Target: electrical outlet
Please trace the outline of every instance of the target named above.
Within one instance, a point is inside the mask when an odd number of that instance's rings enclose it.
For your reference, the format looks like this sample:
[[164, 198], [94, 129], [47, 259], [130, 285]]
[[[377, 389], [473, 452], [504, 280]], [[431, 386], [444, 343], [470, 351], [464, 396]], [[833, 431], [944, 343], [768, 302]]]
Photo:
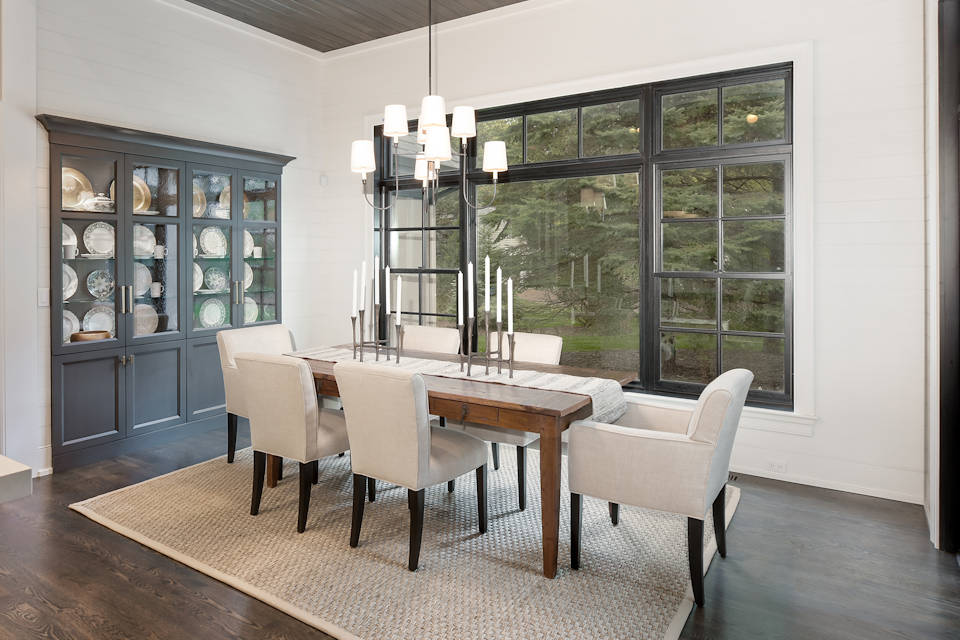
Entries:
[[38, 288], [37, 292], [38, 296], [38, 307], [49, 307], [50, 303], [50, 288]]
[[775, 473], [780, 473], [782, 474], [787, 472], [787, 462], [783, 460], [772, 460], [767, 463], [768, 470]]

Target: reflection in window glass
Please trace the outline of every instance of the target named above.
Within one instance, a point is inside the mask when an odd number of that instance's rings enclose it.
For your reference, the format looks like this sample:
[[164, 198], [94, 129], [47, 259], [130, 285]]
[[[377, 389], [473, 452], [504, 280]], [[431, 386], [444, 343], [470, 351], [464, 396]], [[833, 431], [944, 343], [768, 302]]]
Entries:
[[749, 221], [724, 222], [724, 270], [732, 272], [783, 272], [785, 256], [784, 225], [783, 220], [757, 220]]
[[578, 143], [577, 110], [572, 108], [567, 110], [542, 113], [527, 116], [527, 162], [542, 162], [573, 158], [578, 156]]
[[784, 388], [784, 370], [785, 366], [784, 349], [785, 341], [781, 338], [774, 338], [755, 336], [722, 336], [722, 365], [724, 371], [736, 368], [747, 368], [755, 374], [751, 389], [782, 392]]
[[723, 144], [749, 143], [785, 139], [785, 82], [783, 78], [769, 81], [723, 87]]
[[723, 216], [775, 216], [784, 215], [784, 162], [779, 162], [739, 165], [727, 165], [723, 167]]
[[678, 278], [665, 278], [660, 281], [661, 293], [661, 327], [680, 327], [704, 329], [716, 329], [716, 279]]
[[700, 383], [706, 384], [716, 377], [716, 356], [717, 340], [715, 334], [660, 332], [660, 376], [663, 380]]
[[785, 331], [784, 312], [784, 280], [777, 280], [724, 279], [722, 286], [722, 326], [723, 330], [780, 333]]
[[661, 171], [662, 218], [710, 218], [717, 217], [718, 206], [717, 181], [717, 167], [697, 167], [691, 168], [665, 170]]
[[523, 164], [523, 119], [521, 115], [507, 118], [477, 122], [477, 167], [481, 167], [483, 158], [483, 146], [485, 142], [495, 140], [504, 141], [506, 146], [508, 165]]
[[640, 144], [640, 110], [639, 99], [605, 104], [582, 107], [583, 129], [583, 157], [638, 153]]
[[[629, 370], [639, 369], [639, 335], [638, 312], [639, 288], [639, 193], [638, 174], [622, 174], [507, 183], [499, 186], [496, 205], [478, 211], [478, 256], [490, 255], [492, 267], [499, 266], [515, 279], [515, 323], [517, 331], [541, 331], [560, 335], [564, 338], [562, 364]], [[482, 200], [490, 199], [491, 187], [485, 184], [476, 191]]]
[[389, 260], [391, 268], [421, 268], [422, 256], [422, 231], [403, 231], [401, 232], [388, 232], [389, 252]]
[[444, 274], [426, 273], [421, 275], [422, 281], [422, 296], [421, 309], [422, 313], [445, 314], [454, 316], [452, 325], [456, 326], [456, 274]]
[[388, 218], [388, 224], [390, 228], [421, 227], [423, 222], [422, 199], [422, 189], [407, 189], [391, 193], [393, 205], [385, 214]]
[[717, 252], [718, 243], [717, 224], [713, 222], [672, 223], [664, 222], [662, 226], [662, 271], [715, 271], [717, 267]]
[[661, 101], [662, 149], [675, 149], [697, 147], [712, 146], [717, 145], [718, 125], [717, 89], [695, 91], [664, 95]]

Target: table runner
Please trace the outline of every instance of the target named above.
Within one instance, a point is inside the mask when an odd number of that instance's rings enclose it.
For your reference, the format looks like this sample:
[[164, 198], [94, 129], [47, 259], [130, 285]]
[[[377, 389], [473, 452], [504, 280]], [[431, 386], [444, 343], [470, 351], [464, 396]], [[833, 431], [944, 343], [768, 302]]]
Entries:
[[[610, 379], [541, 372], [533, 370], [514, 370], [514, 377], [510, 378], [506, 363], [501, 374], [497, 374], [493, 362], [489, 374], [484, 373], [485, 368], [482, 362], [473, 364], [471, 377], [466, 375], [466, 366], [461, 373], [459, 363], [402, 356], [398, 367], [423, 374], [555, 391], [560, 391], [590, 396], [593, 403], [593, 414], [589, 419], [599, 422], [613, 423], [626, 412], [626, 403], [620, 382]], [[333, 362], [353, 361], [353, 350], [337, 347], [321, 347], [293, 352], [289, 356]], [[367, 352], [364, 363], [397, 366], [395, 360], [374, 362], [372, 353]]]

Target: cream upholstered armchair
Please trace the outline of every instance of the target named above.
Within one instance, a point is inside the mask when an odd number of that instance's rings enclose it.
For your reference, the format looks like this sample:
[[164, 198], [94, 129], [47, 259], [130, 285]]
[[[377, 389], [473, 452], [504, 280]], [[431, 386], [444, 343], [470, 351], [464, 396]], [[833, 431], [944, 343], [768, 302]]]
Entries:
[[238, 368], [239, 391], [245, 399], [250, 421], [252, 447], [254, 451], [254, 473], [251, 515], [258, 515], [263, 488], [267, 454], [299, 461], [299, 487], [298, 532], [304, 532], [309, 507], [311, 484], [317, 484], [320, 458], [345, 452], [349, 447], [344, 417], [340, 411], [320, 408], [315, 390], [312, 373], [303, 359], [268, 354], [240, 353], [233, 356]]
[[712, 504], [716, 540], [721, 557], [726, 557], [724, 499], [731, 452], [743, 407], [754, 375], [746, 369], [734, 369], [719, 376], [704, 389], [694, 410], [690, 412], [647, 407], [631, 401], [626, 414], [615, 425], [580, 420], [571, 424], [569, 444], [569, 482], [571, 494], [571, 567], [579, 569], [583, 494], [610, 501], [610, 519], [617, 525], [619, 503], [679, 514], [688, 517], [688, 560], [695, 602], [703, 606], [703, 520]]
[[460, 349], [460, 338], [458, 329], [405, 324], [403, 346], [405, 350], [434, 352], [448, 354], [457, 354]]
[[422, 375], [398, 368], [352, 362], [340, 362], [333, 367], [345, 413], [354, 479], [353, 511], [350, 546], [358, 546], [364, 508], [367, 478], [375, 478], [407, 488], [408, 505], [411, 517], [408, 568], [414, 572], [418, 567], [423, 525], [425, 488], [446, 482], [472, 470], [476, 471], [479, 526], [481, 534], [487, 530], [486, 447], [482, 441], [460, 432], [433, 426], [429, 421], [427, 393]]
[[218, 348], [223, 376], [228, 424], [227, 462], [233, 463], [236, 449], [238, 416], [249, 418], [247, 399], [240, 388], [238, 369], [235, 360], [235, 355], [242, 352], [281, 355], [295, 350], [294, 340], [291, 332], [283, 324], [276, 324], [220, 331], [217, 335]]

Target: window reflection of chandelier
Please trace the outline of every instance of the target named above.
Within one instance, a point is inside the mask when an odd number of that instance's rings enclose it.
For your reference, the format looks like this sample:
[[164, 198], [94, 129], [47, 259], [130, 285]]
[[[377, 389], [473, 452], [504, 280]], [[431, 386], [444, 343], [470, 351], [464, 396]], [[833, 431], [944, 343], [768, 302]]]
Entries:
[[[432, 37], [433, 31], [432, 0], [428, 0], [428, 95], [423, 97], [418, 121], [416, 143], [421, 148], [415, 157], [414, 179], [421, 180], [425, 197], [430, 190], [428, 202], [435, 205], [438, 186], [438, 174], [441, 163], [452, 159], [451, 136], [461, 138], [460, 160], [465, 162], [468, 139], [477, 136], [475, 110], [469, 106], [454, 107], [451, 126], [447, 127], [445, 99], [435, 93], [432, 69]], [[383, 135], [393, 139], [393, 171], [396, 187], [399, 192], [399, 176], [398, 163], [400, 138], [410, 134], [406, 108], [403, 104], [385, 105]], [[376, 160], [373, 140], [354, 140], [351, 149], [351, 171], [361, 174], [364, 196], [370, 206], [382, 211], [390, 209], [392, 205], [378, 207], [370, 201], [366, 192], [367, 174], [376, 172]], [[507, 170], [506, 148], [504, 141], [487, 141], [484, 145], [482, 170], [492, 174], [493, 194], [490, 202], [482, 204], [470, 203], [466, 198], [466, 189], [460, 189], [467, 204], [478, 208], [491, 205], [496, 197], [498, 174]]]

